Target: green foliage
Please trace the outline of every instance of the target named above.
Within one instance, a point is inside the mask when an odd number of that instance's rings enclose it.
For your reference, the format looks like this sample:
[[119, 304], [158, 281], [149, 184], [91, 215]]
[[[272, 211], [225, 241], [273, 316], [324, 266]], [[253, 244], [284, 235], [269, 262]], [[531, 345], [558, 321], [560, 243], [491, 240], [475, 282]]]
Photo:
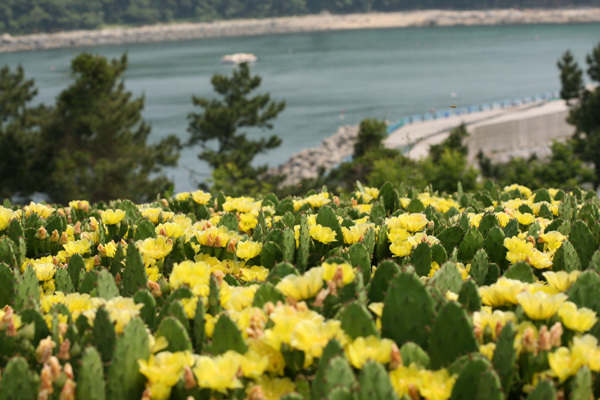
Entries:
[[[198, 155], [199, 159], [206, 161], [213, 170], [212, 181], [214, 191], [226, 190], [231, 195], [249, 195], [269, 192], [272, 186], [280, 181], [281, 177], [277, 176], [266, 179], [259, 179], [266, 170], [267, 166], [255, 167], [251, 163], [256, 155], [277, 147], [281, 144], [281, 139], [275, 135], [257, 140], [250, 140], [245, 132], [239, 132], [240, 129], [250, 128], [273, 129], [272, 121], [285, 107], [285, 103], [272, 101], [269, 94], [250, 96], [260, 85], [262, 79], [258, 76], [251, 76], [249, 65], [243, 62], [233, 73], [231, 77], [218, 74], [214, 75], [211, 81], [215, 92], [223, 99], [210, 99], [193, 96], [193, 103], [203, 110], [199, 113], [190, 113], [188, 117], [190, 121], [188, 130], [190, 134], [188, 145], [200, 145], [203, 151]], [[215, 140], [217, 145], [215, 151], [214, 146]]]
[[49, 110], [43, 106], [32, 107], [29, 105], [37, 94], [33, 80], [26, 80], [24, 69], [20, 66], [13, 72], [6, 66], [0, 69], [0, 147], [3, 151], [3, 155], [0, 159], [0, 199], [8, 198], [16, 194], [23, 196], [29, 195], [35, 191], [40, 179], [42, 171], [35, 155], [40, 138], [40, 129], [46, 118]]
[[[580, 72], [577, 63], [571, 62], [567, 65], [564, 59], [569, 57], [567, 53], [563, 56], [563, 63], [558, 63], [561, 70], [561, 80], [562, 86], [561, 93], [566, 92], [571, 96], [576, 94], [570, 108], [567, 121], [575, 127], [573, 138], [575, 142], [574, 153], [581, 161], [593, 163], [595, 172], [594, 183], [596, 188], [600, 182], [600, 115], [597, 111], [600, 107], [600, 86], [597, 85], [600, 81], [600, 42], [585, 59], [588, 66], [587, 73], [589, 77], [596, 85], [593, 89], [575, 90], [579, 84], [577, 76]], [[569, 79], [562, 79], [564, 73]]]
[[80, 372], [77, 384], [77, 397], [93, 400], [103, 400], [106, 398], [105, 389], [105, 383], [103, 371], [102, 361], [98, 352], [94, 347], [88, 347], [84, 352], [81, 362]]
[[83, 53], [72, 60], [71, 71], [76, 81], [60, 93], [54, 110], [42, 132], [44, 146], [40, 158], [52, 173], [43, 180], [44, 190], [54, 201], [65, 203], [73, 199], [84, 199], [96, 201], [128, 197], [135, 201], [148, 201], [173, 184], [165, 177], [157, 174], [162, 167], [176, 165], [179, 143], [175, 136], [171, 136], [152, 146], [146, 143], [151, 128], [141, 120], [141, 112], [144, 106], [144, 97], [131, 100], [132, 94], [126, 90], [122, 78], [127, 66], [127, 58], [124, 54], [119, 60], [108, 61], [105, 57]]
[[387, 136], [387, 132], [385, 122], [373, 119], [364, 119], [360, 124], [357, 140], [354, 146], [354, 157], [358, 158], [374, 150], [384, 148], [383, 141]]
[[2, 381], [0, 384], [0, 400], [37, 399], [37, 395], [39, 383], [39, 377], [36, 376], [29, 370], [27, 362], [23, 357], [15, 357], [7, 364], [2, 376]]

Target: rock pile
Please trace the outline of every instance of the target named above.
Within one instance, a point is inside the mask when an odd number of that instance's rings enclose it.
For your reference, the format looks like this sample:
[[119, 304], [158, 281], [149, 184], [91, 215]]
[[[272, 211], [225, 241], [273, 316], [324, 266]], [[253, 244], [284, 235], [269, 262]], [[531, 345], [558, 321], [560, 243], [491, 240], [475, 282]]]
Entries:
[[346, 125], [340, 127], [336, 134], [323, 140], [322, 145], [318, 147], [305, 149], [295, 154], [284, 164], [270, 168], [267, 174], [272, 175], [283, 174], [287, 175], [286, 179], [282, 182], [281, 186], [286, 186], [298, 184], [303, 179], [316, 178], [322, 166], [328, 171], [339, 164], [354, 153], [354, 145], [357, 139], [359, 126], [352, 126]]

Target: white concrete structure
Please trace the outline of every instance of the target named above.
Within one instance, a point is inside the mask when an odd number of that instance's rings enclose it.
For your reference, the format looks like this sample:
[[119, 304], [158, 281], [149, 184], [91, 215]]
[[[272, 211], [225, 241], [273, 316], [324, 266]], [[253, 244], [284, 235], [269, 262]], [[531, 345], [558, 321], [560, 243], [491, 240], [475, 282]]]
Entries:
[[569, 110], [564, 101], [560, 100], [532, 103], [508, 108], [494, 109], [468, 114], [456, 115], [446, 118], [414, 123], [402, 127], [393, 132], [385, 142], [386, 147], [409, 149], [407, 155], [412, 158], [419, 159], [427, 156], [431, 145], [439, 143], [445, 139], [453, 128], [464, 122], [470, 135], [467, 142], [469, 147], [469, 161], [474, 163], [478, 152], [482, 150], [485, 155], [496, 161], [505, 161], [515, 156], [527, 157], [534, 153], [548, 153], [549, 146], [553, 140], [564, 140], [573, 134], [574, 128], [565, 122]]

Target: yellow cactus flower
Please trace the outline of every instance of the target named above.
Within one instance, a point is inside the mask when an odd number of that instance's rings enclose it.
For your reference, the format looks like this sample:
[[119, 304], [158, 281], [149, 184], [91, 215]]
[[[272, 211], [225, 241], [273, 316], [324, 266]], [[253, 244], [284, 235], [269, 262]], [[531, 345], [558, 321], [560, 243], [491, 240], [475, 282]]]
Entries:
[[312, 320], [303, 320], [297, 324], [291, 335], [290, 343], [292, 347], [303, 351], [306, 357], [305, 362], [305, 366], [312, 364], [312, 359], [321, 357], [323, 349], [331, 339], [337, 339], [343, 345], [347, 342], [347, 338], [344, 332], [341, 328], [341, 321], [335, 320], [331, 320], [319, 323]]
[[564, 347], [560, 347], [555, 351], [548, 354], [548, 362], [550, 367], [553, 372], [559, 379], [560, 383], [564, 382], [568, 378], [575, 375], [584, 364], [583, 356], [577, 356], [572, 354], [568, 348]]
[[13, 218], [14, 214], [15, 213], [11, 210], [2, 206], [0, 206], [0, 231], [2, 231], [6, 229]]
[[332, 242], [336, 240], [336, 232], [330, 228], [317, 224], [309, 227], [309, 235], [315, 240], [322, 243], [327, 244]]
[[220, 289], [221, 305], [228, 310], [240, 311], [252, 304], [255, 294], [259, 287], [259, 285], [241, 286], [231, 286], [226, 282], [222, 282]]
[[39, 204], [30, 201], [30, 204], [24, 207], [23, 206], [23, 210], [25, 217], [27, 217], [34, 213], [38, 215], [42, 218], [46, 219], [54, 213], [56, 209], [49, 205]]
[[211, 269], [207, 263], [202, 261], [195, 262], [193, 261], [187, 260], [180, 263], [175, 264], [169, 279], [170, 286], [173, 288], [178, 288], [184, 286], [188, 286], [195, 295], [204, 297], [209, 295], [209, 284]]
[[527, 259], [533, 255], [534, 246], [533, 243], [523, 240], [522, 240], [517, 237], [504, 238], [504, 247], [506, 247], [508, 251], [506, 257], [507, 260], [511, 263], [515, 263], [527, 260]]
[[558, 313], [564, 326], [571, 330], [582, 333], [591, 329], [597, 321], [596, 311], [583, 307], [578, 309], [576, 304], [566, 301], [559, 307]]
[[262, 202], [258, 201], [258, 202], [253, 198], [244, 196], [235, 198], [227, 196], [225, 202], [222, 207], [224, 211], [228, 212], [232, 212], [236, 211], [242, 213], [247, 213], [252, 211], [252, 210], [260, 208]]
[[190, 193], [194, 202], [200, 205], [204, 205], [208, 203], [209, 202], [211, 198], [211, 194], [205, 192], [201, 190], [198, 190]]
[[496, 338], [497, 328], [499, 327], [503, 327], [509, 322], [516, 323], [516, 315], [510, 311], [494, 310], [492, 313], [492, 308], [487, 306], [482, 306], [480, 310], [473, 313], [473, 323], [476, 335], [480, 340], [485, 329], [489, 328], [494, 339]]
[[498, 222], [501, 227], [505, 227], [512, 218], [510, 215], [504, 212], [496, 212], [495, 215]]
[[134, 317], [139, 316], [143, 304], [136, 304], [132, 298], [118, 296], [111, 299], [104, 305], [109, 314], [111, 319], [115, 324], [115, 331], [118, 333], [122, 333], [125, 327]]
[[225, 353], [216, 357], [202, 356], [196, 356], [193, 371], [199, 387], [215, 390], [225, 394], [227, 389], [237, 389], [243, 387], [242, 382], [236, 377], [241, 366], [239, 354], [232, 351], [228, 351]]
[[63, 246], [65, 250], [67, 258], [73, 256], [71, 255], [78, 254], [83, 255], [89, 252], [92, 244], [90, 241], [83, 239], [75, 241], [70, 241], [64, 244]]
[[553, 295], [549, 295], [546, 293], [540, 291], [533, 294], [528, 292], [522, 292], [516, 296], [518, 302], [521, 306], [528, 317], [535, 320], [545, 320], [555, 315], [560, 307], [565, 301], [567, 298], [566, 294], [560, 293]]
[[355, 368], [360, 369], [370, 360], [385, 364], [389, 363], [391, 358], [391, 354], [394, 343], [391, 339], [380, 339], [374, 336], [368, 336], [367, 338], [361, 337], [356, 338], [353, 342], [347, 344], [345, 351], [349, 361]]
[[407, 241], [396, 241], [398, 242], [393, 242], [389, 247], [392, 254], [398, 257], [404, 257], [410, 254], [413, 248], [412, 244]]
[[373, 302], [368, 305], [369, 310], [373, 312], [376, 316], [381, 317], [383, 311], [384, 303], [382, 302]]
[[479, 352], [482, 354], [491, 361], [493, 357], [494, 352], [496, 348], [496, 343], [493, 342], [489, 342], [489, 343], [482, 345], [479, 346]]
[[338, 264], [334, 263], [323, 263], [322, 266], [324, 269], [323, 278], [325, 281], [329, 281], [333, 280], [336, 276], [338, 269], [341, 270], [342, 281], [344, 285], [346, 285], [354, 281], [355, 276], [355, 272], [351, 265], [347, 263]]
[[184, 235], [185, 233], [185, 226], [181, 224], [173, 222], [168, 222], [157, 225], [155, 229], [156, 234], [176, 239]]
[[69, 207], [76, 210], [81, 210], [87, 212], [89, 211], [90, 205], [89, 201], [83, 200], [76, 200], [74, 201], [70, 201], [69, 203]]
[[426, 227], [429, 222], [425, 214], [419, 213], [406, 213], [398, 216], [386, 219], [385, 224], [391, 229], [402, 229], [406, 230], [410, 232], [417, 232], [421, 231]]
[[240, 214], [239, 229], [243, 232], [249, 232], [257, 226], [258, 222], [257, 216], [256, 216], [251, 213], [247, 213], [243, 214]]
[[52, 263], [37, 263], [33, 265], [38, 281], [43, 282], [47, 281], [53, 278], [55, 274], [57, 266]]
[[159, 222], [163, 222], [168, 220], [174, 216], [174, 212], [165, 211], [161, 208], [155, 207], [139, 207], [140, 212], [142, 216], [148, 219], [155, 224], [158, 224]]
[[139, 372], [145, 376], [148, 380], [148, 386], [150, 390], [150, 398], [153, 400], [164, 400], [170, 397], [171, 389], [177, 382], [183, 373], [185, 366], [193, 367], [194, 361], [190, 351], [170, 353], [165, 351], [151, 356], [148, 360], [138, 359]]
[[165, 236], [159, 236], [156, 238], [148, 238], [142, 241], [138, 241], [136, 244], [143, 259], [145, 264], [147, 265], [151, 263], [151, 260], [160, 260], [167, 256], [171, 252], [173, 248], [173, 240]]
[[258, 242], [248, 241], [238, 242], [236, 248], [236, 257], [247, 260], [251, 259], [257, 256], [261, 253], [262, 249], [262, 243]]
[[116, 209], [117, 210], [110, 209], [102, 211], [101, 216], [102, 223], [105, 225], [113, 225], [117, 224], [123, 220], [126, 214], [124, 210]]
[[539, 239], [543, 240], [544, 246], [544, 251], [554, 252], [561, 246], [563, 242], [567, 237], [561, 233], [557, 231], [550, 231], [552, 232], [543, 233], [539, 235]]
[[440, 370], [434, 371], [422, 370], [420, 373], [421, 377], [420, 377], [418, 389], [422, 397], [429, 400], [446, 400], [450, 398], [457, 376], [451, 376], [445, 368]]
[[249, 268], [240, 268], [240, 277], [244, 282], [255, 281], [264, 282], [267, 278], [270, 271], [268, 269], [261, 266], [253, 266]]
[[[76, 320], [79, 316], [83, 312], [94, 308], [92, 304], [92, 299], [90, 295], [85, 293], [84, 294], [76, 293], [72, 293], [65, 295], [58, 295], [58, 299], [62, 298], [61, 303], [65, 304], [71, 313], [73, 320]], [[57, 292], [56, 294], [61, 292]]]
[[256, 379], [247, 386], [246, 393], [249, 399], [252, 398], [252, 394], [258, 391], [262, 394], [262, 399], [267, 400], [277, 400], [288, 394], [295, 392], [295, 384], [288, 378], [270, 378], [266, 375], [262, 375]]
[[525, 186], [517, 184], [513, 184], [509, 186], [505, 186], [503, 189], [504, 192], [509, 192], [515, 190], [519, 190], [520, 194], [527, 198], [531, 197], [532, 193], [531, 189], [530, 189]]
[[533, 214], [529, 213], [521, 213], [520, 211], [516, 210], [513, 212], [513, 216], [518, 220], [519, 224], [527, 226], [530, 225], [535, 222], [535, 217]]
[[282, 292], [285, 296], [300, 300], [308, 299], [314, 297], [320, 291], [323, 286], [323, 276], [325, 271], [323, 267], [316, 267], [311, 269], [301, 276], [298, 276], [291, 274], [283, 278], [275, 287]]
[[304, 199], [313, 208], [318, 208], [330, 203], [332, 201], [328, 198], [330, 197], [329, 193], [325, 192], [323, 192], [323, 193], [311, 195]]
[[415, 363], [408, 366], [401, 365], [389, 373], [390, 380], [394, 389], [398, 396], [402, 398], [405, 395], [409, 395], [410, 391], [418, 389], [421, 384], [422, 375]]
[[353, 226], [349, 227], [342, 227], [342, 231], [344, 239], [344, 244], [353, 244], [361, 241], [364, 235], [369, 228], [375, 226], [372, 224], [368, 224], [364, 223], [362, 224], [357, 224]]
[[549, 271], [545, 272], [542, 274], [546, 279], [549, 285], [557, 291], [560, 292], [564, 292], [569, 289], [581, 274], [581, 271], [576, 270], [569, 273], [565, 271], [555, 271], [557, 272]]
[[188, 318], [188, 319], [192, 319], [195, 317], [198, 299], [195, 297], [191, 297], [193, 298], [186, 298], [178, 300], [181, 302], [181, 303], [185, 311]]
[[526, 289], [526, 284], [521, 281], [500, 277], [495, 284], [488, 286], [480, 286], [479, 291], [483, 304], [492, 307], [497, 307], [514, 304], [518, 304], [517, 295]]
[[528, 261], [530, 265], [537, 269], [551, 268], [553, 264], [552, 261], [552, 253], [545, 253], [540, 251], [534, 248], [530, 256], [526, 261]]
[[596, 372], [600, 372], [600, 350], [598, 347], [598, 339], [590, 334], [587, 334], [580, 337], [576, 336], [573, 339], [571, 350], [573, 356], [579, 359], [583, 359], [585, 364], [589, 366], [592, 371]]

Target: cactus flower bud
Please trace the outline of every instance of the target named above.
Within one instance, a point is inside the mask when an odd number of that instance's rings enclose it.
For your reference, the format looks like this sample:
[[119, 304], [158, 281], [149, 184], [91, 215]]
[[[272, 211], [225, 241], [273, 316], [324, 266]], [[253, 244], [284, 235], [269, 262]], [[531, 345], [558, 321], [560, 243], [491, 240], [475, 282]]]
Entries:
[[45, 227], [41, 226], [38, 230], [35, 236], [37, 239], [42, 240], [46, 239], [48, 236], [47, 229], [46, 231]]
[[67, 362], [64, 366], [63, 369], [64, 372], [68, 379], [74, 379], [73, 369], [72, 368], [71, 364]]
[[79, 220], [75, 225], [74, 228], [74, 234], [81, 234], [81, 224]]
[[147, 281], [146, 285], [148, 290], [150, 291], [153, 297], [158, 298], [162, 296], [162, 292], [160, 286], [157, 282], [151, 281]]
[[74, 381], [68, 378], [64, 385], [59, 396], [59, 400], [75, 400], [75, 391], [76, 385]]
[[390, 367], [392, 370], [397, 368], [403, 365], [400, 351], [395, 342], [394, 344], [393, 342], [392, 347], [390, 361]]
[[52, 381], [55, 382], [59, 378], [62, 372], [62, 369], [58, 360], [56, 356], [50, 356], [48, 360], [49, 366], [50, 366]]
[[524, 351], [527, 352], [537, 354], [537, 342], [535, 338], [535, 334], [532, 328], [528, 327], [529, 328], [526, 328], [523, 334], [522, 341], [522, 346]]
[[232, 254], [236, 252], [236, 240], [234, 239], [230, 239], [227, 244], [227, 246], [226, 248], [228, 253]]
[[70, 352], [69, 354], [71, 344], [69, 339], [66, 339], [61, 343], [57, 357], [62, 360], [66, 360], [70, 359]]
[[539, 333], [538, 344], [538, 349], [542, 351], [549, 351], [552, 347], [551, 342], [551, 338], [550, 334], [546, 325], [543, 325], [540, 329]]
[[53, 384], [52, 373], [51, 368], [49, 364], [45, 363], [42, 368], [41, 373], [40, 391], [37, 399], [47, 399], [49, 395], [53, 392]]
[[47, 363], [49, 359], [52, 354], [53, 349], [56, 345], [52, 339], [50, 335], [46, 338], [41, 340], [40, 341], [36, 350], [36, 353], [38, 361], [43, 364]]
[[261, 385], [257, 385], [253, 387], [252, 388], [248, 396], [247, 400], [265, 400], [265, 398]]
[[191, 389], [197, 386], [197, 382], [196, 381], [193, 373], [191, 369], [188, 365], [184, 365], [184, 385], [185, 389]]
[[66, 232], [62, 232], [61, 236], [59, 240], [59, 244], [63, 245], [67, 243], [68, 243], [69, 239], [67, 234]]
[[557, 322], [551, 327], [550, 332], [550, 342], [552, 347], [560, 347], [561, 345], [561, 339], [563, 332], [562, 324], [559, 322]]
[[50, 239], [50, 241], [54, 243], [58, 242], [60, 237], [58, 232], [55, 228], [52, 232]]

